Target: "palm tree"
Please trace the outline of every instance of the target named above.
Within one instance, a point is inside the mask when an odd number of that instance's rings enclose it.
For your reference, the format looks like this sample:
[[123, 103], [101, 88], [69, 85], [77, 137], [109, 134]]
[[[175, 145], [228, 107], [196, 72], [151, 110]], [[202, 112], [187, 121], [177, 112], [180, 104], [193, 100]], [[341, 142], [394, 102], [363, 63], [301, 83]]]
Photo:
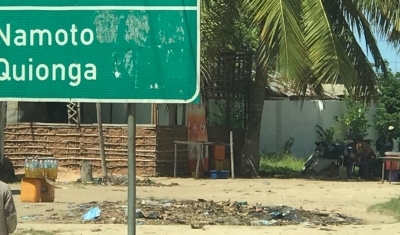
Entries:
[[[242, 152], [244, 174], [250, 176], [257, 176], [259, 167], [259, 145], [261, 118], [263, 108], [268, 71], [272, 69], [279, 71], [282, 75], [282, 79], [298, 88], [299, 94], [304, 94], [307, 89], [311, 89], [322, 95], [322, 83], [343, 83], [353, 97], [368, 102], [374, 100], [376, 93], [375, 85], [376, 79], [376, 74], [366, 55], [357, 41], [357, 37], [364, 39], [369, 53], [373, 56], [375, 67], [386, 73], [386, 67], [374, 36], [372, 28], [376, 28], [377, 32], [388, 39], [396, 47], [400, 37], [400, 3], [396, 0], [262, 0], [244, 0], [239, 9], [253, 21], [253, 27], [258, 28], [258, 43], [255, 57], [256, 71], [249, 110], [249, 117], [246, 137]], [[225, 0], [230, 3], [235, 0]]]

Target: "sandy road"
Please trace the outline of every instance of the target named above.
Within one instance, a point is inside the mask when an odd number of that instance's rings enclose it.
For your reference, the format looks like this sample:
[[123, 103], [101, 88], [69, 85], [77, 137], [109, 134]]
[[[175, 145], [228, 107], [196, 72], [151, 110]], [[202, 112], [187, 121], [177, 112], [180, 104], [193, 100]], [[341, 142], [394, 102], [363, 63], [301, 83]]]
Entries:
[[[371, 234], [378, 231], [384, 234], [395, 231], [400, 231], [400, 224], [395, 224], [393, 218], [366, 212], [367, 207], [399, 195], [399, 185], [374, 182], [341, 182], [327, 181], [264, 179], [209, 180], [154, 178], [158, 182], [165, 183], [176, 182], [180, 186], [172, 187], [137, 187], [138, 198], [184, 199], [196, 199], [200, 198], [217, 201], [229, 200], [245, 200], [249, 203], [273, 204], [278, 205], [282, 204], [294, 207], [312, 210], [316, 209], [328, 212], [337, 212], [364, 219], [369, 224], [364, 226], [347, 226], [323, 228], [310, 228], [302, 226], [290, 227], [244, 227], [206, 226], [205, 230], [194, 230], [187, 226], [138, 226], [139, 234], [152, 234], [157, 235], [185, 233], [198, 234], [203, 234], [207, 231], [217, 234], [228, 234], [233, 235], [245, 232], [249, 234], [298, 234], [306, 233], [310, 235], [317, 234]], [[65, 210], [70, 203], [81, 203], [107, 200], [112, 201], [127, 200], [127, 187], [95, 186], [83, 186], [62, 182], [57, 184], [55, 203], [21, 203], [19, 196], [15, 195], [20, 222], [19, 229], [39, 228], [49, 230], [59, 230], [64, 234], [126, 234], [126, 225], [101, 225], [101, 231], [94, 232], [91, 230], [99, 225], [51, 225], [44, 219], [51, 207], [54, 211]], [[21, 216], [38, 215], [38, 220], [22, 219]], [[11, 188], [18, 190], [20, 185], [15, 183]], [[264, 184], [266, 180], [270, 184]]]

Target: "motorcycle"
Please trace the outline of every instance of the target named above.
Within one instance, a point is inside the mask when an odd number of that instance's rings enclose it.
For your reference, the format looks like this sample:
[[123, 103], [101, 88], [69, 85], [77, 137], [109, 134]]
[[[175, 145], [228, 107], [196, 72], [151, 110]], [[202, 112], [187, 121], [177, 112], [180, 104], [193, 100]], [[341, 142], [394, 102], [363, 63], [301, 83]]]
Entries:
[[318, 142], [315, 142], [315, 147], [313, 152], [304, 165], [301, 171], [302, 174], [305, 174], [311, 170], [312, 170], [318, 173], [328, 168], [333, 165], [336, 168], [342, 164], [342, 156], [344, 152], [344, 145], [328, 144], [323, 141], [325, 137], [321, 133], [317, 131], [320, 136], [322, 141]]

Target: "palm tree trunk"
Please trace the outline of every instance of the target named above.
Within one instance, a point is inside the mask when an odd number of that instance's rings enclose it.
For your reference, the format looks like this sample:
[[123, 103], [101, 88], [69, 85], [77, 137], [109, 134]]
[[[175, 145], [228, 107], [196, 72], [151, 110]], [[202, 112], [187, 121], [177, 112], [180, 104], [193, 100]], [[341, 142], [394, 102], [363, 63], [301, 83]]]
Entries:
[[106, 159], [104, 142], [103, 133], [102, 123], [101, 112], [101, 103], [96, 103], [97, 117], [98, 128], [99, 138], [100, 152], [102, 169], [103, 181], [107, 180], [108, 177], [107, 172], [107, 168]]
[[255, 59], [256, 65], [256, 75], [255, 80], [252, 84], [250, 96], [247, 131], [246, 130], [245, 141], [242, 150], [242, 166], [241, 168], [242, 172], [240, 172], [243, 177], [258, 177], [260, 161], [259, 144], [260, 138], [260, 134], [262, 115], [264, 104], [266, 89], [267, 80], [267, 76], [262, 67], [258, 62], [258, 58], [257, 55]]

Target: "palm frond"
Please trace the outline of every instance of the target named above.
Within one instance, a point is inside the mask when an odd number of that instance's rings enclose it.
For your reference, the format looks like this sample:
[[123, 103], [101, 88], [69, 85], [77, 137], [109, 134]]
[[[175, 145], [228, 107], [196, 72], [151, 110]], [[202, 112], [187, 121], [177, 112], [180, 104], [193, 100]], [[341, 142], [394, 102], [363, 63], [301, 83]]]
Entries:
[[[336, 15], [337, 23], [335, 27], [335, 31], [340, 32], [338, 37], [341, 43], [346, 46], [346, 51], [357, 72], [357, 75], [354, 83], [349, 86], [346, 86], [346, 89], [351, 92], [353, 98], [364, 100], [368, 102], [375, 98], [376, 98], [376, 74], [363, 50], [357, 41], [353, 31], [351, 27], [346, 20], [343, 14]], [[381, 58], [382, 62], [384, 60]]]
[[259, 39], [259, 61], [264, 70], [269, 70], [272, 64], [276, 62], [283, 77], [300, 81], [303, 79], [303, 74], [306, 68], [304, 61], [307, 56], [307, 51], [305, 47], [301, 23], [301, 9], [302, 11], [301, 1], [295, 0], [267, 0], [245, 0], [243, 5], [246, 13], [253, 19], [254, 27], [260, 28]]
[[[370, 52], [374, 59], [374, 64], [377, 68], [382, 70], [386, 75], [387, 69], [386, 64], [382, 56], [378, 46], [377, 41], [372, 31], [371, 26], [363, 12], [358, 8], [357, 3], [359, 1], [351, 0], [342, 0], [341, 6], [338, 8], [339, 14], [334, 16], [339, 16], [342, 18], [343, 14], [344, 14], [347, 21], [351, 27], [353, 31], [356, 30], [360, 39], [363, 34], [368, 52]], [[341, 22], [347, 23], [342, 19]]]
[[356, 70], [346, 51], [345, 47], [339, 39], [337, 34], [334, 29], [334, 24], [333, 20], [326, 10], [327, 8], [331, 7], [331, 1], [315, 0], [303, 0], [304, 8], [303, 13], [304, 17], [305, 33], [305, 37], [309, 52], [309, 58], [311, 62], [311, 67], [317, 77], [316, 83], [336, 83], [338, 78], [340, 77], [344, 84], [348, 87], [355, 83], [355, 79], [357, 75]]
[[399, 35], [400, 29], [400, 1], [396, 0], [358, 0], [357, 3], [358, 8], [363, 11], [370, 23], [377, 31], [380, 37], [386, 38], [393, 46], [399, 48], [400, 44], [399, 38], [394, 36]]

